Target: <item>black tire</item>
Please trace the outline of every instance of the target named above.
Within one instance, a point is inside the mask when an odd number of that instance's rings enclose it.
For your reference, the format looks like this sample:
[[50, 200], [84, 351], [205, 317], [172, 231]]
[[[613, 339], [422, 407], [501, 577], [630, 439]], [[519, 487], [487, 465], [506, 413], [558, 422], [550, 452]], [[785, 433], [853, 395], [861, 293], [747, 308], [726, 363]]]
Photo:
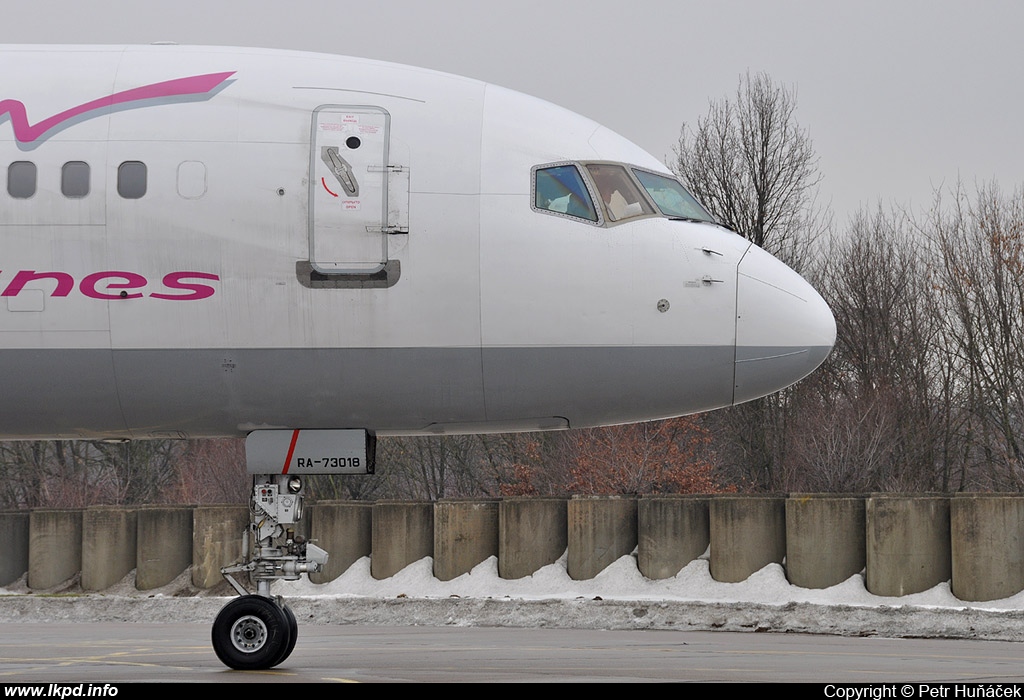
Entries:
[[292, 610], [285, 604], [283, 611], [287, 620], [289, 628], [289, 642], [282, 650], [280, 657], [272, 666], [276, 666], [285, 661], [290, 655], [294, 649], [298, 635], [297, 621]]
[[212, 642], [215, 653], [224, 664], [235, 670], [254, 670], [270, 668], [284, 660], [293, 646], [290, 621], [283, 609], [270, 599], [255, 594], [237, 598], [223, 607], [216, 617], [212, 630]]

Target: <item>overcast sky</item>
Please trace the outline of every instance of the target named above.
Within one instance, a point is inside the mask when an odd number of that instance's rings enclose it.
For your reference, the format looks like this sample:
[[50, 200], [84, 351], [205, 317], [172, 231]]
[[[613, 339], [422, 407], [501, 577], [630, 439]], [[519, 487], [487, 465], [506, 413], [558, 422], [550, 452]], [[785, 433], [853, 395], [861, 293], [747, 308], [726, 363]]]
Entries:
[[741, 73], [762, 71], [798, 92], [798, 119], [809, 131], [820, 159], [823, 199], [830, 202], [840, 225], [861, 205], [900, 204], [919, 210], [930, 202], [932, 189], [961, 180], [969, 184], [996, 179], [1009, 191], [1021, 184], [1024, 161], [1024, 2], [955, 2], [951, 0], [829, 2], [825, 1], [549, 0], [176, 0], [158, 3], [141, 0], [34, 0], [30, 3], [1, 0], [0, 43], [148, 43], [153, 41], [286, 48], [345, 54], [407, 63], [470, 76], [536, 95], [593, 118], [639, 144], [661, 160], [670, 157], [683, 122], [694, 122], [707, 111], [708, 102], [733, 93]]

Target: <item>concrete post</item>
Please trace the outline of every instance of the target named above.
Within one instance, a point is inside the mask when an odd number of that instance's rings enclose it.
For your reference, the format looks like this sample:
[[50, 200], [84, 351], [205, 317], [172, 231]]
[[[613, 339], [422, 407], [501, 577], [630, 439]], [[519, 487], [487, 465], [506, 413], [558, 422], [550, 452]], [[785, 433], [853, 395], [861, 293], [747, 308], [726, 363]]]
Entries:
[[52, 588], [70, 579], [81, 571], [82, 555], [82, 510], [39, 509], [31, 511], [30, 520], [28, 583], [30, 589], [42, 590]]
[[136, 510], [118, 507], [94, 506], [86, 509], [83, 514], [82, 560], [82, 576], [81, 583], [83, 591], [98, 591], [105, 590], [121, 580], [136, 567], [137, 531]]
[[29, 533], [30, 513], [26, 511], [0, 512], [0, 531], [4, 535], [0, 540], [0, 587], [5, 586], [17, 580], [28, 571], [29, 561]]
[[805, 588], [822, 589], [839, 584], [864, 570], [866, 562], [865, 497], [854, 495], [804, 494], [791, 494], [786, 501], [786, 575], [791, 584]]
[[641, 574], [650, 579], [665, 579], [673, 577], [685, 566], [706, 552], [710, 543], [709, 504], [707, 497], [681, 496], [653, 496], [641, 498], [638, 504], [638, 568]]
[[785, 496], [757, 495], [753, 496], [716, 496], [710, 500], [710, 572], [713, 579], [722, 582], [741, 582], [770, 563], [783, 563], [786, 545], [785, 518]]
[[878, 596], [901, 596], [924, 591], [951, 579], [950, 518], [949, 498], [933, 496], [900, 496], [880, 494], [871, 496], [866, 504], [866, 586], [868, 591]]
[[[249, 520], [249, 511], [247, 506], [231, 505], [197, 506], [193, 512], [192, 582], [195, 586], [205, 589], [213, 588], [225, 580], [220, 572], [220, 568], [240, 561], [242, 550], [242, 537], [248, 526]], [[250, 548], [255, 544], [250, 541]]]
[[531, 575], [543, 567], [555, 563], [567, 550], [567, 498], [517, 497], [504, 499], [499, 503], [498, 552], [498, 566], [499, 576], [504, 579], [516, 579]]
[[490, 557], [498, 555], [498, 500], [441, 500], [434, 504], [434, 537], [433, 542], [434, 558], [433, 567], [434, 575], [438, 580], [447, 581], [469, 572], [473, 567]]
[[391, 577], [410, 564], [433, 554], [433, 504], [429, 502], [380, 501], [374, 504], [372, 514], [372, 539], [371, 576], [378, 580]]
[[633, 552], [637, 545], [637, 499], [633, 497], [617, 496], [574, 496], [569, 502], [567, 508], [568, 520], [567, 573], [574, 581], [591, 579], [619, 558]]
[[311, 538], [320, 547], [329, 552], [329, 559], [324, 571], [308, 575], [311, 582], [319, 584], [330, 582], [342, 575], [353, 563], [363, 557], [371, 555], [372, 533], [372, 503], [363, 501], [327, 501], [317, 503], [309, 508]]
[[168, 584], [189, 567], [193, 558], [193, 506], [152, 506], [140, 508], [137, 514], [138, 528], [136, 558], [136, 588], [142, 591], [155, 589]]
[[975, 494], [960, 494], [950, 499], [952, 591], [957, 598], [966, 601], [988, 601], [1010, 597], [1024, 589], [1024, 497], [1017, 495]]

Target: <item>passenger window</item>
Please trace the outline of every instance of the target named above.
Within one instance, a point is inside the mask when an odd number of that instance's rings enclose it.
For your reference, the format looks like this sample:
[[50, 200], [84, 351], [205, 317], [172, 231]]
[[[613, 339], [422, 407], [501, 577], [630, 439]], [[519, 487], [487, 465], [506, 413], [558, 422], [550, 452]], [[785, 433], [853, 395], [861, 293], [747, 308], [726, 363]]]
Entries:
[[623, 167], [618, 165], [591, 163], [586, 166], [591, 175], [605, 205], [605, 209], [611, 221], [617, 221], [641, 215], [651, 215], [655, 213]]
[[207, 188], [207, 169], [203, 162], [195, 161], [184, 161], [179, 164], [177, 171], [177, 189], [180, 196], [186, 199], [197, 199], [205, 195]]
[[598, 215], [586, 185], [579, 170], [574, 165], [563, 165], [535, 170], [534, 189], [534, 205], [536, 209], [562, 214], [587, 220], [594, 222], [598, 222]]
[[10, 196], [17, 198], [30, 198], [36, 193], [37, 171], [36, 165], [32, 162], [26, 161], [18, 161], [10, 164], [8, 171], [8, 176], [7, 189]]
[[87, 163], [79, 161], [73, 161], [64, 164], [62, 169], [61, 184], [61, 191], [66, 197], [73, 198], [80, 198], [84, 197], [89, 193], [90, 185], [90, 167]]
[[118, 168], [117, 190], [120, 197], [128, 199], [139, 199], [145, 195], [147, 190], [147, 167], [144, 163], [137, 161], [125, 161]]

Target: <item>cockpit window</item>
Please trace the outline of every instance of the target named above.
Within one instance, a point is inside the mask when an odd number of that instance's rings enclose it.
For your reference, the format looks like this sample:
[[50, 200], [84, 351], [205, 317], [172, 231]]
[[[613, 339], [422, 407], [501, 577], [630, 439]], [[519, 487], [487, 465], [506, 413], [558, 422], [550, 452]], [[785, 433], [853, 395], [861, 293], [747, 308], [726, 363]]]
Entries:
[[590, 223], [600, 227], [615, 226], [621, 222], [639, 218], [660, 216], [670, 219], [709, 223], [722, 226], [687, 190], [675, 177], [628, 164], [604, 161], [563, 161], [535, 166], [531, 169], [533, 193], [532, 208], [537, 211]]
[[562, 165], [535, 170], [534, 187], [534, 206], [538, 209], [579, 218], [594, 222], [598, 222], [598, 215], [587, 187], [578, 169], [573, 165]]
[[599, 191], [609, 220], [613, 222], [641, 215], [651, 215], [655, 213], [623, 166], [603, 163], [587, 163], [586, 167]]
[[633, 171], [637, 178], [665, 216], [700, 220], [715, 223], [714, 219], [677, 180], [647, 171], [634, 168]]

